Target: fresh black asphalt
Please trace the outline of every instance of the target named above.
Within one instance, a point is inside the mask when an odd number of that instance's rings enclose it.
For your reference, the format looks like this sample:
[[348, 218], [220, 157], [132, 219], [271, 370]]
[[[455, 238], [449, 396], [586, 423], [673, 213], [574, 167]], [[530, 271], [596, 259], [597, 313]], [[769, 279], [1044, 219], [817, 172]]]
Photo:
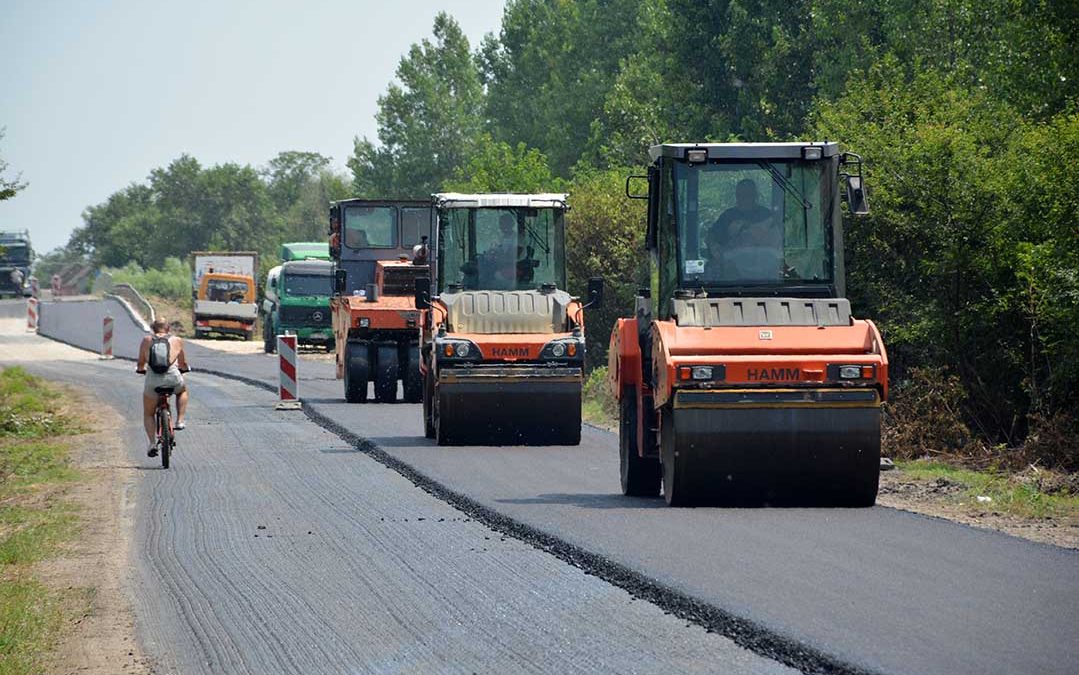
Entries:
[[[301, 396], [312, 413], [374, 444], [387, 456], [483, 509], [593, 556], [592, 561], [605, 560], [683, 598], [694, 600], [726, 619], [740, 619], [763, 631], [762, 641], [740, 640], [765, 654], [785, 639], [808, 646], [813, 656], [806, 664], [781, 653], [784, 662], [827, 671], [831, 657], [838, 667], [900, 673], [1071, 673], [1079, 656], [1079, 553], [890, 509], [669, 509], [659, 500], [623, 498], [618, 491], [616, 441], [611, 434], [587, 427], [580, 447], [440, 448], [423, 437], [418, 405], [346, 405], [329, 364], [300, 361]], [[191, 347], [192, 365], [272, 386], [276, 384], [276, 357], [229, 355]], [[75, 343], [84, 338], [75, 326], [93, 324], [93, 303], [68, 304], [56, 338]], [[724, 627], [719, 628], [738, 638], [739, 625]], [[132, 346], [118, 343], [118, 354]]]

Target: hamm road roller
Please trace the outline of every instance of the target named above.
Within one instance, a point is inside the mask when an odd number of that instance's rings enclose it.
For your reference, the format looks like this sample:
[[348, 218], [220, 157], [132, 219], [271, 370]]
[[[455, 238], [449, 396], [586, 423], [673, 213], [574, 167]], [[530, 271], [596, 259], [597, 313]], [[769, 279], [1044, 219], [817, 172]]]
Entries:
[[[432, 277], [416, 280], [415, 307], [428, 310], [420, 333], [425, 433], [440, 444], [532, 445], [580, 443], [582, 378], [585, 348], [583, 304], [566, 291], [564, 216], [567, 209], [565, 194], [434, 194], [435, 219]], [[602, 296], [602, 279], [589, 281], [589, 305], [598, 306]]]
[[[620, 408], [620, 461], [622, 490], [625, 495], [656, 496], [662, 490], [667, 502], [675, 506], [715, 504], [870, 506], [877, 495], [880, 448], [880, 406], [887, 396], [888, 358], [879, 332], [872, 322], [854, 318], [845, 298], [841, 200], [858, 216], [868, 212], [859, 157], [827, 143], [664, 144], [651, 147], [648, 175], [627, 178], [627, 197], [648, 200], [646, 246], [650, 254], [650, 286], [637, 292], [634, 317], [618, 320], [610, 337], [609, 378]], [[647, 179], [647, 195], [636, 193], [634, 179]]]

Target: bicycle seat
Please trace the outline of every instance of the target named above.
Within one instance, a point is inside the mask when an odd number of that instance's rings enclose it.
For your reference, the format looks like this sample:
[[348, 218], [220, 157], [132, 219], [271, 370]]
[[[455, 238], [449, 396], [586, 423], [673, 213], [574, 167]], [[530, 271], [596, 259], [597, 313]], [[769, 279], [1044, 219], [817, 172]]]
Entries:
[[159, 394], [170, 395], [174, 393], [174, 387], [158, 386], [160, 387], [155, 387], [155, 392]]

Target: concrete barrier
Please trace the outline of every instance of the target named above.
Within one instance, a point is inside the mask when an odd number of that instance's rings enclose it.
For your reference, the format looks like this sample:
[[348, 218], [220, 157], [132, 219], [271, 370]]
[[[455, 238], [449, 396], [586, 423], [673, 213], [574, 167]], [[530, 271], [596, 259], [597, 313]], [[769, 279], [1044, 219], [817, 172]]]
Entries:
[[106, 315], [114, 317], [113, 352], [118, 358], [136, 359], [142, 338], [149, 333], [149, 327], [126, 302], [118, 298], [67, 300], [40, 303], [38, 320], [39, 334], [99, 354], [102, 349], [102, 333], [94, 327], [102, 326]]

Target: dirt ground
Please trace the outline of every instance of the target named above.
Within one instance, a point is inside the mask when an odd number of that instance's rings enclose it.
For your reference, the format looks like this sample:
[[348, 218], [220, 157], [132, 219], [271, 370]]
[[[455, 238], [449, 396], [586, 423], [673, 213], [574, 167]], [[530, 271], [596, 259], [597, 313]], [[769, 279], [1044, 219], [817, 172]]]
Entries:
[[1056, 520], [1051, 518], [1039, 519], [1023, 518], [997, 512], [989, 508], [974, 508], [969, 504], [956, 503], [955, 496], [964, 492], [965, 488], [956, 483], [941, 479], [915, 479], [898, 469], [881, 472], [880, 490], [876, 504], [953, 521], [980, 528], [997, 530], [1015, 536], [1034, 541], [1079, 550], [1079, 523], [1076, 519]]
[[152, 669], [140, 649], [136, 638], [135, 619], [127, 589], [131, 540], [134, 527], [134, 483], [136, 467], [132, 465], [115, 431], [125, 424], [115, 411], [82, 394], [76, 394], [84, 427], [97, 430], [73, 438], [72, 464], [82, 472], [83, 480], [67, 491], [67, 496], [79, 509], [81, 527], [78, 536], [59, 555], [38, 565], [38, 576], [47, 586], [67, 590], [67, 622], [62, 630], [61, 640], [47, 662], [47, 673], [127, 674], [150, 673]]

